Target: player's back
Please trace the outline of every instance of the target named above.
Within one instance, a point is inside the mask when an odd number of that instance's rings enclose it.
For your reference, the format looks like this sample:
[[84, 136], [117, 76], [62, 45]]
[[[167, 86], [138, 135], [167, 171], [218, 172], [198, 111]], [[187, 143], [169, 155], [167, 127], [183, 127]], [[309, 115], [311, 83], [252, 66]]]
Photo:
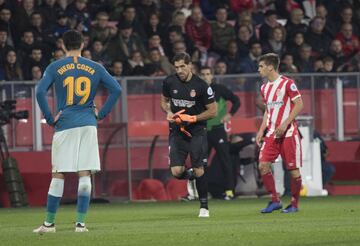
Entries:
[[[61, 116], [56, 125], [56, 131], [77, 127], [92, 125], [96, 126], [97, 124], [96, 118], [94, 112], [94, 105], [93, 101], [96, 94], [96, 91], [102, 78], [105, 69], [97, 63], [82, 57], [65, 57], [49, 65], [46, 71], [52, 78], [54, 84], [57, 101], [57, 107], [58, 111], [62, 111]], [[45, 73], [44, 77], [48, 75]]]

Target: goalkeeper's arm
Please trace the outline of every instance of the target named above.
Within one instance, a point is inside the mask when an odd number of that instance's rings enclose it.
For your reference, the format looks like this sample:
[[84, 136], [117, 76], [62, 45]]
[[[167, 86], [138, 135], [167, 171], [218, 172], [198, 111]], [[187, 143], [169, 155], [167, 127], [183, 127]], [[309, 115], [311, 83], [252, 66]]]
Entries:
[[196, 116], [197, 121], [210, 120], [208, 119], [214, 118], [217, 114], [217, 106], [216, 102], [211, 103], [206, 105], [206, 110], [200, 114]]

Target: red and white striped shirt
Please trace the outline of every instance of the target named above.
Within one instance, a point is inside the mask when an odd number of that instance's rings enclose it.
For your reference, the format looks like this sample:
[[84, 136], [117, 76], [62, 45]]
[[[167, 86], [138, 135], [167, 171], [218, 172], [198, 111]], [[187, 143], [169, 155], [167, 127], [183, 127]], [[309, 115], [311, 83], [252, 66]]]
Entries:
[[[268, 114], [267, 123], [267, 130], [266, 137], [275, 137], [274, 130], [289, 117], [290, 113], [293, 109], [294, 105], [293, 101], [301, 96], [293, 80], [286, 77], [281, 74], [275, 81], [271, 82], [269, 81], [261, 86], [261, 93], [263, 100], [266, 105]], [[285, 134], [285, 137], [290, 137], [297, 133], [297, 126], [294, 120], [289, 126]]]

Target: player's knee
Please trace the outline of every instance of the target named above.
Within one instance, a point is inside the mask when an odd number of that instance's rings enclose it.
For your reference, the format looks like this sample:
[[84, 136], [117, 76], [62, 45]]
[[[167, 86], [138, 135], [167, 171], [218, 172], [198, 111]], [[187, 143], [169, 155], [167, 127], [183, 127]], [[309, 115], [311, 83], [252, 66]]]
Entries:
[[181, 166], [176, 167], [178, 166], [174, 167], [172, 167], [171, 170], [172, 176], [176, 178], [181, 178], [183, 174], [183, 173], [185, 170], [185, 168]]
[[83, 196], [89, 196], [91, 192], [91, 181], [90, 176], [81, 176], [83, 177], [79, 177], [78, 194], [78, 195]]
[[270, 172], [271, 170], [271, 164], [262, 162], [260, 162], [259, 165], [259, 169], [261, 174], [263, 175]]
[[295, 170], [290, 170], [290, 174], [292, 178], [297, 178], [301, 176], [300, 170], [298, 169], [293, 169]]
[[202, 177], [200, 176], [204, 175], [204, 168], [202, 167], [200, 168], [193, 168], [195, 177]]

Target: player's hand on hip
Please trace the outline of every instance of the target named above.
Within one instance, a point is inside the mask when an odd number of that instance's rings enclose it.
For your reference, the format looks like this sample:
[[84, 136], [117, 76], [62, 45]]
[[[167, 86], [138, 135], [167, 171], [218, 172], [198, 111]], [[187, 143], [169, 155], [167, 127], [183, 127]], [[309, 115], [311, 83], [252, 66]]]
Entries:
[[97, 108], [95, 106], [94, 111], [94, 113], [97, 120], [99, 120], [99, 112]]
[[224, 123], [229, 123], [231, 121], [231, 117], [232, 117], [230, 113], [228, 113], [222, 118], [221, 122]]
[[274, 134], [275, 132], [276, 137], [280, 137], [283, 136], [287, 129], [288, 125], [286, 122], [284, 122], [281, 124], [276, 128]]
[[54, 119], [53, 127], [54, 126], [55, 126], [59, 119], [62, 113], [62, 110], [60, 110], [56, 115]]

